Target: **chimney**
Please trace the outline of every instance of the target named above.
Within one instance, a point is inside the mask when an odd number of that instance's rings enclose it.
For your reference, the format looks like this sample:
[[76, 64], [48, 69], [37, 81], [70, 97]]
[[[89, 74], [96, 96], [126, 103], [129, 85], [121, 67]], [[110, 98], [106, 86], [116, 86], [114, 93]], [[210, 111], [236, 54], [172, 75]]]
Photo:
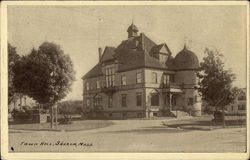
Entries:
[[98, 48], [99, 54], [99, 63], [101, 61], [102, 53], [102, 48], [100, 47]]

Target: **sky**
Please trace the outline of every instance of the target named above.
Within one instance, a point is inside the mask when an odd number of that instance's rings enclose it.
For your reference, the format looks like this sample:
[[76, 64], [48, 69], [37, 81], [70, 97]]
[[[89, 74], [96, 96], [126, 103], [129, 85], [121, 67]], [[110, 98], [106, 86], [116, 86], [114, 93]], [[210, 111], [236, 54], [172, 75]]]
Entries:
[[18, 54], [23, 55], [28, 54], [33, 47], [38, 48], [44, 41], [53, 42], [60, 45], [64, 52], [70, 56], [73, 62], [76, 73], [76, 81], [73, 83], [72, 90], [64, 100], [82, 100], [82, 82], [81, 77], [95, 65], [98, 61], [98, 47], [111, 46], [117, 47], [122, 41], [127, 39], [127, 27], [133, 22], [138, 28], [140, 33], [144, 33], [155, 42], [158, 44], [162, 43], [166, 43], [174, 56], [183, 49], [185, 42], [191, 51], [195, 52], [201, 62], [206, 47], [216, 49], [224, 56], [225, 67], [230, 68], [236, 74], [237, 78], [233, 85], [240, 87], [246, 87], [246, 62], [247, 58], [246, 41], [246, 6], [183, 6], [168, 5], [154, 6], [130, 5], [108, 6], [103, 6], [8, 6], [8, 42], [17, 48]]

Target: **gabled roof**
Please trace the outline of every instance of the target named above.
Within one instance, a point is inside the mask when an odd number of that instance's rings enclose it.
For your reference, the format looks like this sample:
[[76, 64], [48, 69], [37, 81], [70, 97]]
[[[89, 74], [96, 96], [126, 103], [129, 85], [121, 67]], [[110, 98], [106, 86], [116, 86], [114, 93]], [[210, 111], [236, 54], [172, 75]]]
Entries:
[[151, 49], [155, 46], [156, 46], [156, 43], [154, 42], [148, 37], [143, 33], [141, 33], [140, 37], [141, 35], [141, 41], [142, 49], [148, 53], [149, 53]]
[[[104, 51], [102, 58], [101, 56], [101, 61], [86, 74], [83, 77], [83, 79], [94, 77], [102, 75], [102, 64], [108, 63], [113, 61], [117, 62], [118, 66], [118, 72], [141, 68], [151, 68], [167, 70], [186, 69], [196, 69], [199, 64], [197, 57], [194, 53], [184, 48], [174, 59], [171, 52], [165, 43], [158, 45], [145, 35], [142, 33], [138, 36], [129, 38], [121, 42], [122, 43], [115, 48], [113, 47], [106, 47]], [[167, 62], [163, 63], [158, 59], [151, 54], [160, 53], [165, 54], [169, 54]], [[185, 65], [181, 63], [185, 61]]]
[[101, 63], [99, 63], [96, 65], [88, 72], [81, 78], [83, 79], [90, 78], [100, 76], [102, 75]]
[[115, 49], [116, 48], [112, 47], [107, 46], [105, 49], [101, 58], [101, 62], [112, 60], [114, 59], [113, 55], [115, 54]]
[[[171, 55], [172, 54], [170, 50], [166, 44], [164, 43], [163, 43], [159, 45], [156, 45], [153, 47], [152, 48], [150, 51], [150, 55], [159, 53], [166, 54], [170, 54]], [[163, 50], [166, 49], [166, 52], [161, 51]]]

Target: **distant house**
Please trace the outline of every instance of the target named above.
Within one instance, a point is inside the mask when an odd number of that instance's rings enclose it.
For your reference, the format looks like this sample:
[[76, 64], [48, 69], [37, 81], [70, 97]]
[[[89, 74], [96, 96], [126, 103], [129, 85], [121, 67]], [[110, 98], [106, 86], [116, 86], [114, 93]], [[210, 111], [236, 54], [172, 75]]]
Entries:
[[242, 88], [244, 89], [241, 89], [235, 100], [233, 104], [227, 106], [226, 109], [229, 113], [246, 113], [246, 88]]
[[127, 28], [128, 38], [120, 43], [117, 47], [105, 47], [103, 54], [101, 48], [99, 48], [99, 62], [88, 72], [82, 77], [83, 83], [83, 93], [84, 111], [86, 115], [91, 115], [94, 117], [121, 118], [144, 117], [148, 118], [156, 116], [168, 116], [180, 112], [188, 113], [194, 116], [199, 116], [201, 113], [201, 98], [194, 88], [197, 84], [198, 80], [196, 76], [195, 72], [199, 67], [199, 62], [196, 55], [185, 46], [174, 58], [171, 51], [166, 43], [157, 44], [143, 33], [138, 34], [138, 29], [133, 23]]
[[28, 96], [22, 95], [17, 94], [15, 98], [12, 103], [9, 104], [9, 110], [12, 111], [14, 109], [20, 109], [24, 106], [27, 106], [32, 107], [38, 105], [37, 102]]

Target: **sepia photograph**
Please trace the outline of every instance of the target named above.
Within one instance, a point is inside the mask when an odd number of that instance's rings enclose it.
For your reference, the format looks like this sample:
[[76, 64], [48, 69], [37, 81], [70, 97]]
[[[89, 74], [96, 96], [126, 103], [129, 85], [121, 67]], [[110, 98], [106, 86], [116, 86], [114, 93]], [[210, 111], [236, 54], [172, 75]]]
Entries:
[[[181, 4], [153, 2], [109, 3], [97, 2], [89, 3], [40, 3], [19, 4], [12, 3], [5, 5], [6, 17], [6, 24], [2, 32], [6, 37], [1, 39], [4, 52], [1, 56], [1, 86], [5, 86], [6, 92], [1, 88], [1, 112], [2, 122], [1, 129], [7, 138], [1, 138], [2, 147], [8, 154], [21, 153], [88, 153], [202, 153], [244, 154], [236, 159], [244, 159], [249, 152], [248, 143], [248, 73], [248, 3], [206, 4], [191, 3]], [[37, 159], [42, 157], [33, 157]]]

